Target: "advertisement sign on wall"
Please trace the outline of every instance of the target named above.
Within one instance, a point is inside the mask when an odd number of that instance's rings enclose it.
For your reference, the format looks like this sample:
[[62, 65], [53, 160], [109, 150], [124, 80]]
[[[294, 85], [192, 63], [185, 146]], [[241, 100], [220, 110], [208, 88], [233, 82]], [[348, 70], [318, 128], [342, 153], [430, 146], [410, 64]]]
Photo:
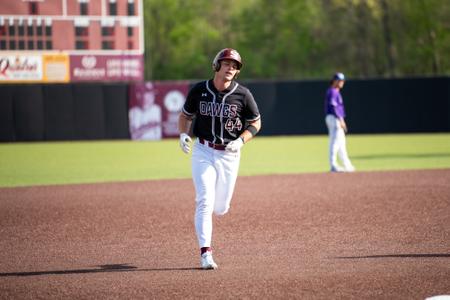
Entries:
[[144, 64], [142, 55], [70, 55], [70, 63], [71, 69], [70, 76], [72, 82], [87, 81], [143, 81], [143, 72]]
[[55, 54], [49, 55], [45, 54], [47, 55], [43, 55], [43, 82], [69, 82], [69, 68], [70, 70], [69, 61], [69, 56], [66, 54]]
[[4, 53], [0, 57], [0, 83], [40, 82], [45, 83], [57, 82], [116, 81], [132, 81], [143, 82], [143, 77], [144, 62], [142, 55], [70, 55], [66, 53], [31, 55], [33, 54]]
[[178, 137], [178, 117], [184, 104], [189, 88], [189, 82], [146, 82], [142, 83], [130, 85], [129, 106], [130, 135], [133, 140], [159, 140], [163, 138], [174, 137]]
[[67, 54], [49, 54], [39, 55], [17, 54], [8, 54], [6, 55], [0, 56], [0, 82], [9, 83], [44, 82], [42, 83], [59, 82], [69, 82], [69, 58]]
[[42, 80], [43, 76], [42, 61], [42, 57], [39, 55], [0, 55], [0, 81], [7, 82], [17, 82], [38, 81]]

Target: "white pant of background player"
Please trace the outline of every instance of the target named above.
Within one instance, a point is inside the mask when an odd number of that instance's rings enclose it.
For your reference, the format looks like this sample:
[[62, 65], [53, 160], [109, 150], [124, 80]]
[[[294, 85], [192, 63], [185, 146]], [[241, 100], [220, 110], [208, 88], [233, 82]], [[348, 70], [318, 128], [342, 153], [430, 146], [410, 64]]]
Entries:
[[212, 219], [213, 212], [217, 215], [223, 215], [227, 213], [229, 209], [238, 173], [240, 158], [240, 152], [234, 153], [220, 150], [216, 150], [200, 143], [196, 140], [194, 144], [192, 158], [192, 172], [196, 195], [195, 228], [200, 248], [211, 246], [213, 224]]
[[[340, 125], [339, 120], [333, 115], [330, 114], [326, 116], [325, 121], [328, 128], [329, 136], [329, 160], [330, 166], [332, 171], [354, 171], [354, 168], [348, 156], [346, 145], [346, 139], [344, 129]], [[338, 156], [343, 166], [343, 168], [340, 167], [337, 160]]]

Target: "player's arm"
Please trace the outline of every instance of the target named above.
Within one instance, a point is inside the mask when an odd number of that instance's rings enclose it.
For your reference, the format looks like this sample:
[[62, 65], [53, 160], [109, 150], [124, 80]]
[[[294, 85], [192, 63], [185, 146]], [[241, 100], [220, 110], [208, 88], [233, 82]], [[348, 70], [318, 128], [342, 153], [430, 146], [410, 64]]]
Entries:
[[261, 120], [259, 116], [256, 120], [248, 121], [248, 125], [244, 131], [240, 134], [239, 138], [236, 139], [228, 143], [226, 150], [232, 152], [238, 152], [241, 147], [247, 142], [253, 138], [261, 128]]
[[343, 116], [341, 116], [341, 115], [337, 108], [338, 106], [338, 94], [334, 93], [335, 94], [331, 93], [328, 99], [328, 100], [332, 107], [334, 114], [338, 120], [339, 124], [339, 126], [345, 131], [343, 132], [347, 132], [347, 127]]
[[261, 118], [258, 118], [257, 120], [250, 122], [249, 123], [247, 127], [242, 133], [240, 136], [244, 143], [246, 143], [249, 141], [260, 131], [261, 127]]
[[180, 141], [179, 139], [180, 146], [183, 152], [187, 154], [191, 151], [191, 146], [192, 140], [190, 136], [189, 135], [190, 128], [192, 121], [192, 117], [191, 117], [183, 112], [181, 112], [179, 116], [178, 127], [180, 134]]
[[242, 133], [241, 133], [240, 137], [244, 143], [249, 141], [260, 131], [261, 127], [261, 116], [257, 105], [255, 101], [253, 96], [249, 90], [247, 90], [246, 99], [245, 97], [246, 103], [246, 109], [244, 114], [246, 121], [246, 127]]
[[189, 135], [189, 130], [192, 120], [190, 117], [183, 112], [181, 112], [179, 116], [178, 129], [179, 127], [180, 137], [180, 141], [179, 139], [180, 146], [183, 152], [187, 154], [191, 151], [191, 144], [192, 140], [190, 136]]
[[341, 127], [344, 131], [345, 132], [347, 133], [347, 126], [345, 121], [343, 117], [341, 117], [340, 119], [339, 117], [339, 122]]
[[179, 116], [178, 125], [178, 127], [180, 134], [183, 133], [189, 134], [192, 123], [193, 117], [188, 115], [187, 115], [182, 111]]

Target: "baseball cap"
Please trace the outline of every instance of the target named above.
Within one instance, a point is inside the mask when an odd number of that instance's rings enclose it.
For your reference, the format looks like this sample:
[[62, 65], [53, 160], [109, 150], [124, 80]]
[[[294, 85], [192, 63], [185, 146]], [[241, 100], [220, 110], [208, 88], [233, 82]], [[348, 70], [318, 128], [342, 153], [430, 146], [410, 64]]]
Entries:
[[345, 80], [345, 78], [344, 74], [339, 72], [340, 73], [335, 73], [333, 77], [333, 80]]

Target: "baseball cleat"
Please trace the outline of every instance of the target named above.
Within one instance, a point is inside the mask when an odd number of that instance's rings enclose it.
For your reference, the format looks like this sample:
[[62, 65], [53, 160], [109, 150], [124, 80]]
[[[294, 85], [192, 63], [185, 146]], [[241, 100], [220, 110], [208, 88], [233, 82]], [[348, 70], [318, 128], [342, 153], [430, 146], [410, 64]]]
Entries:
[[214, 262], [212, 255], [212, 254], [209, 250], [201, 255], [201, 268], [205, 270], [214, 269], [218, 269], [218, 265]]
[[349, 167], [348, 165], [345, 169], [345, 172], [355, 172], [355, 167], [351, 165]]

